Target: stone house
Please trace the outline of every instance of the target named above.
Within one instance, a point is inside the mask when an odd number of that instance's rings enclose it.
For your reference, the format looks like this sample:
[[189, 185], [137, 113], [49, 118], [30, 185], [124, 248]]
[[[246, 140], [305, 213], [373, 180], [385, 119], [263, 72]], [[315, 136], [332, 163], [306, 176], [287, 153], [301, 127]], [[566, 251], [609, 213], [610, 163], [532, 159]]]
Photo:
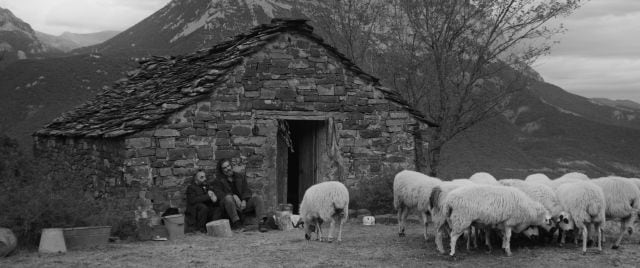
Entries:
[[86, 180], [87, 186], [98, 196], [106, 195], [135, 202], [148, 201], [158, 212], [169, 205], [181, 207], [182, 193], [197, 169], [205, 169], [210, 178], [215, 174], [216, 160], [230, 157], [244, 173], [255, 192], [262, 194], [268, 208], [273, 211], [279, 203], [299, 204], [306, 188], [315, 183], [328, 180], [340, 180], [349, 188], [353, 199], [357, 197], [364, 184], [390, 176], [403, 169], [415, 169], [415, 145], [413, 135], [415, 130], [433, 125], [404, 102], [396, 91], [380, 86], [377, 79], [364, 72], [343, 55], [323, 41], [304, 20], [274, 20], [271, 24], [259, 26], [224, 43], [183, 56], [154, 57], [140, 61], [140, 67], [86, 103], [64, 114], [34, 134], [35, 155], [60, 167], [79, 180]]

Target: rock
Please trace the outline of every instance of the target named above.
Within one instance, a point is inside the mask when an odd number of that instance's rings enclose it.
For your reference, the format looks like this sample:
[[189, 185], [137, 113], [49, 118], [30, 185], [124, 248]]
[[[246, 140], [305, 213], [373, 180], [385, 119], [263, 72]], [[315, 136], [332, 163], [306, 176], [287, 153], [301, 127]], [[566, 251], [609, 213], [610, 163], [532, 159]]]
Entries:
[[367, 209], [359, 209], [356, 211], [358, 220], [362, 221], [362, 218], [365, 216], [372, 216], [372, 213]]
[[218, 220], [210, 222], [206, 224], [207, 232], [208, 235], [211, 235], [217, 237], [232, 237], [233, 233], [230, 227], [229, 220], [227, 219], [220, 219], [222, 220]]
[[354, 209], [349, 209], [348, 214], [349, 214], [349, 218], [356, 218], [357, 216], [357, 211]]
[[5, 228], [1, 228], [0, 226], [0, 257], [4, 257], [10, 255], [16, 249], [17, 245], [17, 239], [15, 235], [12, 231], [11, 229]]

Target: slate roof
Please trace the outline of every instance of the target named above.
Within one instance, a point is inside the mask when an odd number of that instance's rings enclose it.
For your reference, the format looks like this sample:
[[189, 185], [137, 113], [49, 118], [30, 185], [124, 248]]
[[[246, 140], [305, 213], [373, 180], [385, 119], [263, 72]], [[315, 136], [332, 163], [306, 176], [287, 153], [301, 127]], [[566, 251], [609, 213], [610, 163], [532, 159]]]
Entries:
[[162, 122], [172, 114], [187, 106], [195, 103], [205, 98], [228, 78], [226, 74], [236, 66], [242, 63], [243, 59], [262, 49], [264, 45], [284, 32], [300, 34], [318, 43], [344, 63], [344, 68], [351, 70], [360, 77], [373, 82], [384, 94], [386, 98], [401, 105], [419, 120], [435, 127], [419, 112], [408, 106], [397, 91], [379, 86], [378, 79], [364, 72], [336, 49], [323, 42], [322, 38], [313, 33], [313, 29], [305, 20], [275, 19], [271, 23], [258, 26], [247, 33], [238, 35], [231, 40], [191, 54], [176, 56], [156, 56], [140, 61], [138, 69], [128, 72], [128, 77], [117, 81], [113, 87], [104, 90], [91, 100], [63, 114], [33, 134], [37, 136], [96, 137], [117, 137], [133, 133], [153, 126]]

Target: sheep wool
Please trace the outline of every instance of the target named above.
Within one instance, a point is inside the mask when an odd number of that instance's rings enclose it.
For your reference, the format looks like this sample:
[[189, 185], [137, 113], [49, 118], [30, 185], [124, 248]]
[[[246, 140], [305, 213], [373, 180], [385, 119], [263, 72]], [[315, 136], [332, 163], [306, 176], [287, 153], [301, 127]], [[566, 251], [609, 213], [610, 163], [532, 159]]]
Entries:
[[407, 216], [411, 210], [416, 210], [420, 213], [425, 228], [424, 231], [424, 238], [427, 239], [427, 229], [428, 223], [427, 214], [430, 210], [429, 202], [429, 198], [433, 188], [437, 186], [442, 182], [440, 179], [431, 177], [415, 171], [404, 170], [396, 174], [393, 185], [394, 207], [397, 211], [398, 215], [398, 220], [399, 236], [401, 237], [405, 236], [405, 229]]
[[573, 226], [582, 231], [583, 246], [582, 249], [583, 253], [586, 253], [586, 249], [588, 230], [587, 224], [593, 225], [594, 229], [598, 234], [597, 242], [599, 251], [602, 251], [602, 243], [601, 228], [605, 221], [605, 215], [606, 203], [604, 194], [601, 188], [590, 182], [584, 181], [578, 181], [574, 182], [568, 182], [560, 185], [555, 189], [558, 199], [564, 210], [568, 212], [570, 219], [561, 218], [560, 228], [566, 231], [573, 229]]
[[556, 179], [556, 180], [565, 178], [581, 180], [585, 181], [589, 181], [590, 179], [588, 176], [582, 173], [578, 172], [569, 172], [571, 173], [567, 173], [560, 177]]
[[306, 190], [300, 205], [300, 222], [304, 223], [305, 237], [309, 241], [312, 232], [316, 232], [316, 239], [321, 241], [323, 240], [321, 226], [323, 222], [330, 221], [330, 227], [328, 241], [332, 240], [335, 227], [335, 222], [338, 222], [339, 226], [338, 236], [337, 240], [341, 241], [342, 224], [348, 219], [349, 191], [342, 183], [335, 181], [327, 181], [313, 185]]
[[526, 182], [538, 183], [548, 185], [550, 185], [551, 181], [551, 179], [547, 176], [544, 174], [540, 173], [536, 173], [528, 176], [525, 179]]
[[502, 185], [514, 187], [524, 192], [528, 196], [534, 200], [541, 203], [550, 213], [552, 217], [556, 217], [560, 215], [562, 211], [562, 208], [556, 195], [552, 188], [544, 184], [538, 183], [533, 183], [529, 181], [524, 181], [516, 179], [504, 179], [499, 181]]
[[624, 235], [625, 231], [631, 234], [634, 232], [633, 224], [637, 218], [637, 214], [640, 207], [640, 191], [636, 185], [631, 181], [625, 178], [612, 176], [592, 179], [591, 182], [602, 188], [605, 198], [606, 206], [605, 213], [607, 220], [614, 219], [620, 219], [621, 226], [618, 238], [612, 248], [615, 249], [619, 248], [620, 243]]
[[496, 185], [500, 185], [496, 178], [490, 174], [486, 172], [477, 172], [472, 175], [469, 179], [471, 181], [478, 184]]
[[[442, 237], [446, 229], [446, 217], [443, 205], [446, 198], [449, 192], [457, 188], [467, 186], [474, 186], [476, 184], [466, 179], [457, 179], [450, 181], [444, 181], [438, 186], [434, 188], [430, 196], [430, 204], [433, 224], [435, 229], [435, 241], [437, 249], [441, 254], [445, 253], [444, 247], [442, 241]], [[467, 249], [470, 249], [471, 238], [467, 238]]]
[[463, 232], [473, 223], [481, 224], [487, 226], [498, 226], [504, 232], [503, 247], [507, 255], [511, 257], [510, 240], [512, 231], [517, 232], [521, 232], [531, 225], [550, 226], [550, 217], [549, 213], [542, 204], [533, 200], [521, 191], [515, 188], [511, 187], [487, 185], [470, 186], [460, 187], [449, 192], [445, 199], [443, 208], [447, 217], [448, 223], [451, 229], [451, 257], [455, 254], [456, 241]]

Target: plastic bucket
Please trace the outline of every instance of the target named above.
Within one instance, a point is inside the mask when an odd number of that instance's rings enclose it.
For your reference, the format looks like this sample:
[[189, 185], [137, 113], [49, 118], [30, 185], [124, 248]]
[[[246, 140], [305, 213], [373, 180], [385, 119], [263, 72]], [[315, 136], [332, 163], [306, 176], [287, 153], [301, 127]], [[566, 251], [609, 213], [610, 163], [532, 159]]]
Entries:
[[42, 230], [42, 232], [39, 247], [39, 253], [55, 253], [66, 252], [67, 250], [63, 233], [63, 230], [60, 228], [46, 228]]
[[175, 214], [177, 215], [173, 215], [165, 216], [163, 217], [165, 225], [166, 228], [169, 234], [169, 239], [171, 240], [175, 240], [184, 237], [184, 215], [180, 214]]

